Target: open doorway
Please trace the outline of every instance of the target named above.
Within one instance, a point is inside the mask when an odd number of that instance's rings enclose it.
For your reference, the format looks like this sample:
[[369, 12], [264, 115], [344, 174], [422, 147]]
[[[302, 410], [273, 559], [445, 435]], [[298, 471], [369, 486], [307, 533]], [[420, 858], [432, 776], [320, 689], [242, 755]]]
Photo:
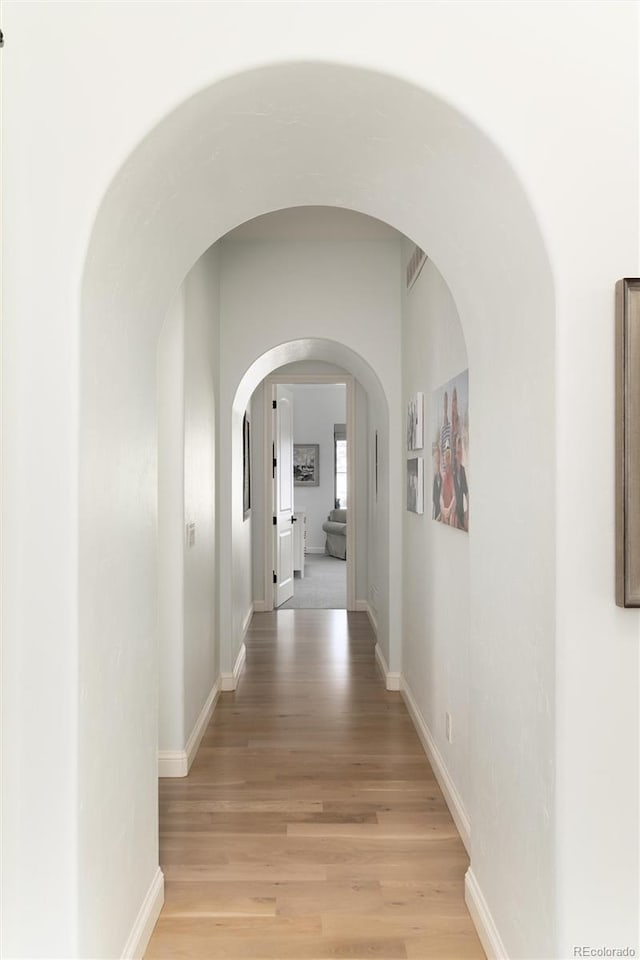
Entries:
[[[293, 574], [288, 599], [277, 602], [280, 583], [276, 587], [276, 605], [281, 609], [347, 609], [346, 543], [348, 496], [348, 445], [346, 431], [347, 410], [346, 383], [294, 383], [275, 387], [281, 399], [285, 392], [292, 411], [293, 557]], [[276, 478], [290, 458], [281, 456], [279, 451], [276, 456]], [[276, 430], [276, 445], [284, 440], [281, 430]], [[281, 482], [273, 487], [277, 503]], [[277, 407], [274, 413], [278, 423], [280, 416]]]
[[352, 440], [353, 380], [347, 376], [283, 376], [269, 377], [266, 394], [272, 401], [266, 404], [265, 442], [272, 469], [266, 472], [265, 503], [272, 504], [271, 515], [267, 511], [266, 551], [270, 556], [265, 568], [272, 571], [272, 585], [265, 584], [276, 609], [354, 609], [353, 565], [355, 540], [349, 518], [355, 502], [354, 462]]

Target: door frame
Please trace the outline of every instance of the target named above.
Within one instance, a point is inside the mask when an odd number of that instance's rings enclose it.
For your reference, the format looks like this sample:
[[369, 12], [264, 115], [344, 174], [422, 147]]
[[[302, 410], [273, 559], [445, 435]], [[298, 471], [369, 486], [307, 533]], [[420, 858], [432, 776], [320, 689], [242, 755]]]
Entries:
[[[295, 564], [294, 547], [296, 536], [294, 529], [295, 513], [294, 464], [293, 458], [294, 448], [294, 405], [293, 392], [289, 385], [273, 385], [271, 389], [271, 400], [277, 400], [277, 409], [272, 409], [272, 420], [274, 428], [274, 459], [277, 459], [277, 469], [270, 471], [275, 474], [273, 488], [272, 515], [275, 521], [272, 528], [273, 538], [273, 569], [276, 574], [273, 590], [273, 599], [274, 607], [279, 607], [294, 596], [294, 568]], [[283, 408], [288, 405], [288, 438], [283, 444]], [[282, 551], [284, 544], [288, 541], [289, 564], [284, 565]], [[287, 477], [283, 468], [285, 452], [290, 460], [290, 473]], [[288, 506], [282, 507], [283, 480], [288, 493]]]
[[284, 374], [273, 374], [264, 379], [264, 421], [263, 472], [265, 480], [264, 499], [264, 594], [265, 600], [264, 611], [274, 611], [273, 559], [274, 555], [274, 534], [273, 517], [274, 487], [272, 463], [274, 436], [274, 422], [272, 401], [276, 385], [321, 384], [343, 384], [346, 388], [347, 481], [348, 487], [349, 513], [353, 519], [347, 523], [346, 538], [346, 564], [347, 592], [346, 609], [352, 611], [356, 609], [355, 563], [356, 547], [355, 521], [357, 494], [355, 455], [355, 381], [351, 374]]

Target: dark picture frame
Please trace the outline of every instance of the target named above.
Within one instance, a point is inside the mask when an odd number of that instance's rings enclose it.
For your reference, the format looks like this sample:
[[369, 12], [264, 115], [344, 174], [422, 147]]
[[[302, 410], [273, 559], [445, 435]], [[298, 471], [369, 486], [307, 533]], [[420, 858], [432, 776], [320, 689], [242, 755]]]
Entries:
[[374, 475], [375, 497], [375, 501], [378, 502], [379, 484], [379, 436], [377, 428], [375, 431], [374, 444]]
[[250, 422], [245, 412], [243, 420], [243, 518], [245, 519], [250, 515], [251, 509], [251, 452], [250, 429]]
[[622, 607], [640, 607], [640, 437], [638, 433], [640, 418], [640, 278], [624, 278], [616, 283], [616, 399], [615, 408], [616, 468], [616, 604]]
[[319, 486], [319, 444], [294, 444], [294, 455], [293, 462], [294, 486]]
[[410, 401], [407, 408], [407, 449], [410, 451], [422, 449], [424, 444], [424, 394], [419, 391], [415, 395]]
[[407, 511], [419, 514], [424, 514], [424, 457], [412, 457], [407, 459], [406, 464], [407, 471], [406, 478], [406, 507]]

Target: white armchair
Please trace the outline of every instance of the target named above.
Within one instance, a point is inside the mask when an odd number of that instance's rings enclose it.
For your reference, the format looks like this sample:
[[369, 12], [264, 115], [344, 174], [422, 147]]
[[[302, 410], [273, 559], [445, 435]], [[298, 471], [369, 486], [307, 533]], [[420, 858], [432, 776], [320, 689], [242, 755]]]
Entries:
[[330, 512], [327, 520], [323, 523], [322, 528], [326, 535], [325, 553], [334, 557], [345, 560], [346, 558], [346, 539], [347, 513], [346, 509], [335, 509]]

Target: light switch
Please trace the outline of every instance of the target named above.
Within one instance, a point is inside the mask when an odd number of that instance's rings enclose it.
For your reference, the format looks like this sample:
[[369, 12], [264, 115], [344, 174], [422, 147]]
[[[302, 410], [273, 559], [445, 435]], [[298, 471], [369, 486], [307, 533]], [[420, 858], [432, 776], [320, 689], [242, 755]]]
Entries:
[[446, 711], [445, 716], [445, 730], [446, 738], [449, 743], [452, 743], [452, 718], [450, 713]]
[[186, 538], [187, 548], [191, 548], [195, 546], [196, 534], [196, 526], [195, 522], [189, 522], [186, 526]]

